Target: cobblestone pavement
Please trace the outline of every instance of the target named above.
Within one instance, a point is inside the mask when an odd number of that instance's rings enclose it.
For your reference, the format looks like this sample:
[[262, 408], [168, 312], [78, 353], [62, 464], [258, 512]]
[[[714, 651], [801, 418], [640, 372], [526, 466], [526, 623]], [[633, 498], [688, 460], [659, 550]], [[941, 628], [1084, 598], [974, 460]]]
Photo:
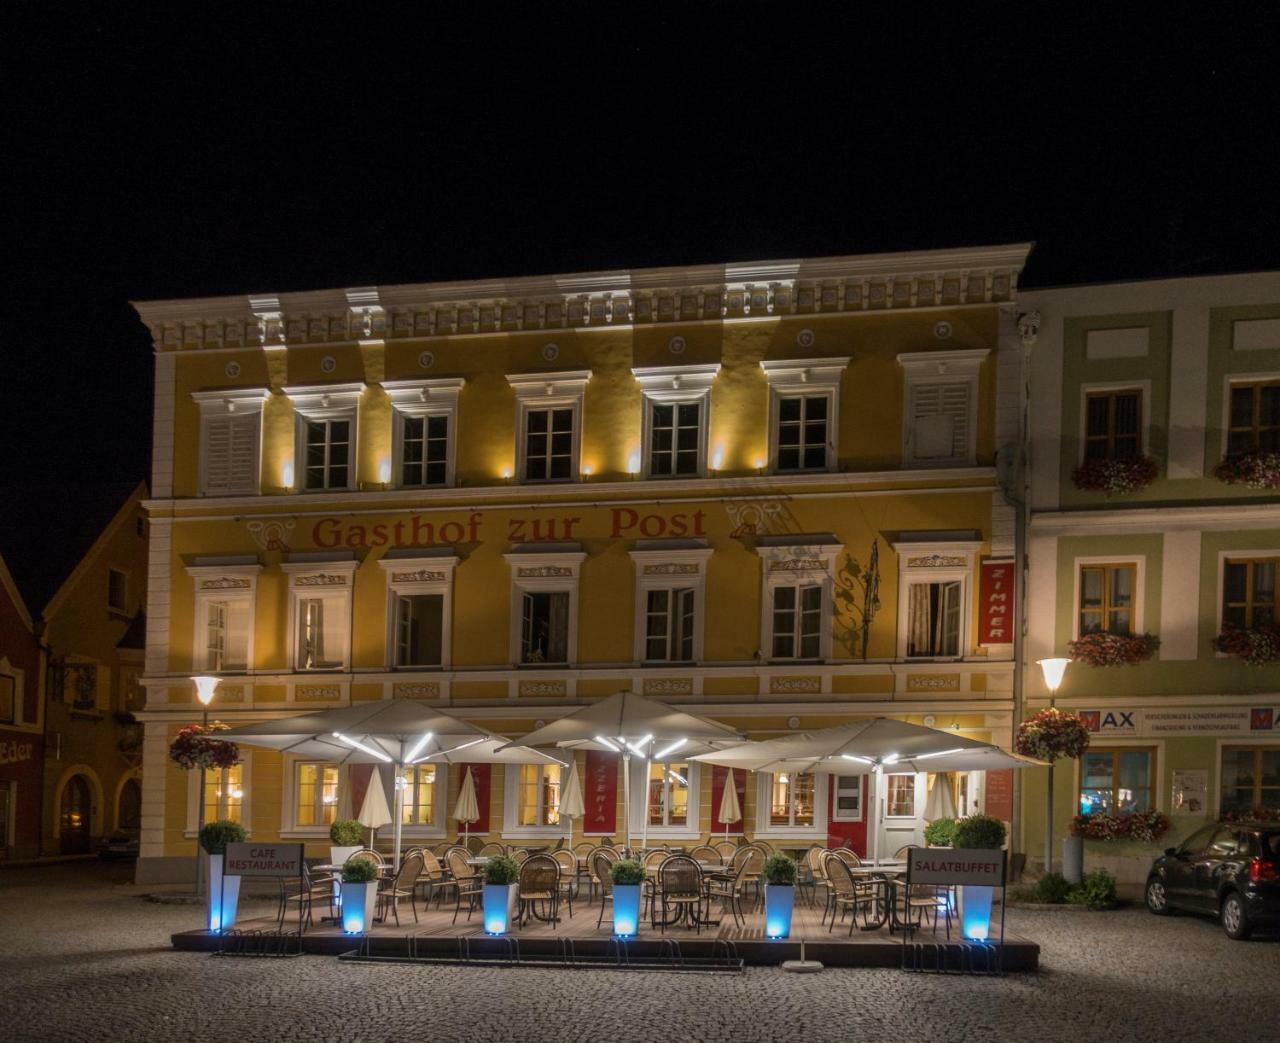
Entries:
[[0, 1033], [5, 1040], [214, 1040], [247, 1043], [258, 1040], [464, 1040], [473, 1043], [508, 1040], [677, 1041], [945, 1041], [1010, 1039], [1086, 1041], [1280, 1039], [1280, 940], [1231, 943], [1214, 923], [1189, 917], [1154, 918], [1139, 908], [1108, 914], [1013, 911], [1010, 926], [1042, 943], [1042, 972], [995, 979], [963, 979], [854, 968], [795, 977], [773, 969], [751, 969], [742, 976], [701, 976], [645, 972], [347, 965], [323, 956], [286, 960], [225, 960], [170, 951], [168, 935], [198, 922], [195, 907], [146, 903], [128, 883], [129, 865], [84, 864], [0, 871]]

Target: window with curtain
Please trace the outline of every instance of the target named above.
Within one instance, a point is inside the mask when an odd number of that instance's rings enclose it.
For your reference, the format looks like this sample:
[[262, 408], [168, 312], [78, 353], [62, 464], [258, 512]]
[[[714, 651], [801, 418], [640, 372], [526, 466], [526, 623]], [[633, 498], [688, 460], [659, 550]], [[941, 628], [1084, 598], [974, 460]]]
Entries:
[[295, 766], [295, 821], [298, 826], [313, 826], [330, 825], [334, 821], [337, 801], [338, 777], [338, 765], [310, 762], [298, 762]]
[[1223, 594], [1222, 621], [1224, 625], [1248, 628], [1270, 626], [1276, 622], [1276, 567], [1278, 558], [1259, 558], [1255, 559], [1228, 559], [1223, 565]]
[[818, 659], [821, 653], [822, 589], [819, 584], [778, 586], [773, 588], [771, 659]]
[[569, 595], [567, 591], [551, 592], [524, 592], [522, 602], [521, 661], [526, 664], [543, 663], [564, 663], [568, 661]]
[[399, 595], [396, 600], [396, 667], [440, 666], [442, 660], [443, 636], [443, 595]]
[[346, 613], [345, 597], [302, 597], [297, 602], [298, 628], [297, 665], [299, 670], [317, 670], [340, 669], [344, 665]]
[[1154, 750], [1139, 748], [1090, 749], [1081, 757], [1079, 803], [1080, 814], [1104, 813], [1113, 814], [1129, 811], [1145, 811], [1154, 807], [1155, 783], [1154, 779], [1155, 761]]
[[1227, 453], [1233, 455], [1254, 452], [1274, 452], [1280, 450], [1280, 380], [1244, 384], [1231, 384], [1229, 396], [1229, 417]]
[[1141, 454], [1142, 448], [1142, 391], [1135, 389], [1089, 392], [1086, 398], [1085, 458], [1089, 460], [1100, 459], [1117, 459]]
[[890, 774], [884, 776], [886, 793], [885, 810], [885, 817], [900, 817], [910, 818], [915, 817], [916, 778], [914, 774]]
[[528, 764], [519, 766], [518, 811], [518, 826], [552, 826], [558, 824], [561, 781], [561, 767], [557, 764]]
[[433, 764], [410, 766], [405, 775], [407, 784], [404, 793], [404, 803], [402, 811], [402, 822], [406, 825], [433, 825], [435, 820], [436, 788], [440, 768]]
[[1132, 631], [1137, 565], [1127, 564], [1091, 564], [1080, 569], [1079, 635], [1102, 632], [1115, 635], [1129, 635]]
[[1249, 813], [1254, 808], [1280, 809], [1280, 747], [1234, 746], [1222, 750], [1221, 776], [1222, 780], [1221, 812]]
[[690, 588], [674, 589], [651, 589], [647, 594], [645, 660], [655, 662], [687, 662], [693, 660], [694, 616], [694, 590]]
[[648, 799], [647, 803], [649, 826], [685, 826], [688, 822], [690, 769], [687, 762], [665, 762], [649, 761], [648, 766]]
[[813, 826], [815, 819], [815, 776], [810, 773], [779, 772], [772, 775], [769, 783], [770, 797], [770, 825], [782, 827]]
[[239, 764], [225, 769], [205, 769], [204, 798], [205, 802], [204, 817], [206, 822], [223, 820], [241, 823], [244, 794], [243, 785], [243, 765]]
[[908, 588], [908, 632], [907, 655], [911, 657], [957, 657], [961, 654], [960, 643], [962, 603], [962, 583], [958, 579], [940, 582], [910, 582]]

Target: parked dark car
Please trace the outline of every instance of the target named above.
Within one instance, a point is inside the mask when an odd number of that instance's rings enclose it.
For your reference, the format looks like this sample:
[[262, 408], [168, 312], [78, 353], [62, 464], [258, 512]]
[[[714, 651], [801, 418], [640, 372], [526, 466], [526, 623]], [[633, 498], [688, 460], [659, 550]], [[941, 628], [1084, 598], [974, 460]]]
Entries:
[[1229, 938], [1246, 939], [1256, 926], [1280, 926], [1280, 823], [1249, 823], [1211, 824], [1190, 835], [1178, 848], [1170, 848], [1153, 863], [1144, 892], [1148, 910], [1162, 916], [1175, 909], [1217, 915]]

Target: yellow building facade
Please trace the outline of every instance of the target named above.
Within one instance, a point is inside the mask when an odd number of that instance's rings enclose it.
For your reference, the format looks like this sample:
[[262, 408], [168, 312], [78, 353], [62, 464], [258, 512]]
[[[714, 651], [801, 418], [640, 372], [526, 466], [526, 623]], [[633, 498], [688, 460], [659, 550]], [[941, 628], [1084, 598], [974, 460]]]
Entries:
[[[1016, 441], [1022, 351], [1011, 309], [1025, 246], [137, 304], [157, 351], [148, 603], [141, 880], [177, 879], [191, 872], [197, 787], [166, 755], [174, 731], [200, 717], [190, 676], [220, 675], [214, 717], [241, 724], [366, 700], [418, 698], [511, 737], [619, 690], [637, 691], [727, 723], [753, 739], [884, 714], [1008, 743], [1012, 727], [1013, 627], [992, 619], [989, 565], [1013, 558], [1014, 516], [997, 481], [997, 450]], [[329, 820], [358, 798], [368, 775], [244, 746], [244, 765], [209, 783], [206, 814], [241, 819], [256, 839], [301, 838], [324, 854]], [[471, 830], [514, 844], [625, 833], [618, 767], [578, 752], [589, 814], [571, 824], [558, 819], [559, 772], [478, 767], [483, 817]], [[727, 829], [802, 845], [834, 835], [866, 845], [867, 793], [859, 781], [739, 777], [744, 821]], [[630, 810], [637, 834], [647, 814], [650, 837], [685, 844], [726, 829], [716, 818], [724, 773], [681, 760], [633, 767], [650, 807]], [[452, 838], [460, 768], [429, 768], [412, 780], [404, 830], [411, 843]], [[918, 839], [929, 779], [888, 780], [884, 844]], [[954, 781], [964, 806], [1011, 810], [977, 778]]]

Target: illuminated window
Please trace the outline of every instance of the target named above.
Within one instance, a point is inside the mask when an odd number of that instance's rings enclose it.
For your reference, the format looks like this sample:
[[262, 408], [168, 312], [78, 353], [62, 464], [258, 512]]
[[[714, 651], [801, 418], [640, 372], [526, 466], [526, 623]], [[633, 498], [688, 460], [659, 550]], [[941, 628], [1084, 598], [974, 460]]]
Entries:
[[528, 764], [519, 766], [518, 811], [518, 825], [524, 827], [553, 826], [559, 824], [559, 809], [561, 778], [561, 767], [557, 764]]
[[338, 769], [336, 765], [308, 762], [300, 762], [295, 765], [295, 820], [298, 827], [329, 825], [334, 821], [338, 794]]
[[578, 481], [582, 406], [585, 387], [591, 376], [590, 370], [554, 373], [509, 375], [507, 379], [517, 396], [516, 456], [516, 474], [523, 482]]
[[1280, 380], [1243, 384], [1231, 384], [1229, 396], [1229, 416], [1227, 454], [1232, 455], [1254, 452], [1274, 452], [1280, 450]]
[[1097, 564], [1083, 565], [1080, 570], [1079, 635], [1102, 632], [1117, 635], [1129, 635], [1134, 627], [1134, 599], [1137, 569], [1136, 564]]
[[886, 793], [885, 813], [886, 817], [900, 817], [911, 818], [915, 816], [916, 778], [915, 774], [891, 774], [884, 776]]
[[769, 782], [770, 804], [769, 822], [771, 826], [783, 827], [812, 826], [815, 820], [815, 775], [808, 773], [779, 772], [772, 775]]
[[1240, 746], [1223, 748], [1222, 755], [1221, 813], [1250, 814], [1255, 809], [1269, 809], [1272, 813], [1280, 812], [1280, 747]]
[[581, 564], [586, 555], [575, 545], [560, 545], [560, 549], [544, 550], [535, 543], [518, 545], [514, 551], [503, 556], [512, 570], [511, 610], [509, 644], [511, 663], [519, 665], [535, 666], [574, 663], [576, 656], [578, 590]]
[[650, 826], [683, 826], [688, 825], [690, 788], [690, 766], [684, 762], [652, 762], [648, 763], [647, 807]]
[[904, 376], [903, 423], [903, 466], [907, 468], [928, 468], [973, 466], [976, 462], [980, 368], [990, 352], [984, 349], [970, 350], [909, 352], [896, 356]]
[[826, 470], [828, 456], [830, 399], [828, 395], [806, 396], [785, 395], [777, 398], [777, 444], [776, 471]]
[[1137, 389], [1088, 392], [1086, 396], [1085, 447], [1085, 460], [1118, 459], [1141, 454], [1143, 417], [1142, 391]]
[[196, 565], [186, 568], [195, 585], [194, 666], [196, 670], [218, 673], [246, 672], [251, 666], [256, 580], [261, 567], [254, 559], [245, 559], [242, 564]]
[[631, 370], [644, 392], [643, 445], [645, 476], [652, 478], [688, 477], [705, 474], [710, 388], [720, 368], [718, 364], [672, 367], [646, 367]]
[[400, 487], [414, 488], [453, 485], [456, 435], [456, 416], [458, 396], [465, 382], [461, 377], [428, 380], [382, 381], [381, 386], [393, 405], [393, 436], [394, 472]]
[[1089, 749], [1081, 758], [1079, 804], [1080, 814], [1102, 813], [1113, 814], [1124, 812], [1149, 810], [1153, 808], [1155, 755], [1153, 750], [1141, 748]]
[[906, 653], [908, 657], [958, 657], [960, 653], [963, 595], [964, 584], [959, 579], [941, 582], [911, 581], [908, 586], [907, 624], [908, 628]]
[[351, 589], [356, 563], [352, 558], [332, 561], [285, 562], [281, 567], [289, 576], [290, 609], [292, 620], [292, 639], [289, 650], [291, 667], [298, 671], [340, 670], [347, 667], [350, 651], [351, 611]]
[[446, 414], [416, 417], [408, 416], [401, 418], [401, 485], [405, 487], [420, 487], [447, 484], [448, 467], [449, 418]]
[[1277, 558], [1257, 558], [1253, 559], [1227, 559], [1223, 567], [1223, 591], [1222, 622], [1224, 626], [1234, 626], [1246, 628], [1273, 626], [1276, 621], [1276, 572]]
[[524, 448], [524, 480], [529, 481], [566, 481], [573, 477], [574, 439], [574, 409], [566, 408], [528, 409], [525, 413]]
[[243, 822], [243, 804], [245, 794], [243, 784], [243, 763], [224, 769], [205, 769], [205, 802], [204, 817], [206, 822], [225, 820], [239, 823]]
[[364, 384], [348, 384], [284, 389], [293, 404], [297, 420], [297, 434], [295, 446], [296, 479], [304, 491], [318, 491], [347, 489], [355, 487], [357, 415], [358, 401], [364, 390]]
[[433, 825], [435, 821], [436, 795], [437, 791], [436, 787], [439, 769], [436, 765], [417, 765], [409, 768], [405, 774], [407, 785], [404, 792], [404, 803], [402, 811], [402, 822], [406, 825]]

